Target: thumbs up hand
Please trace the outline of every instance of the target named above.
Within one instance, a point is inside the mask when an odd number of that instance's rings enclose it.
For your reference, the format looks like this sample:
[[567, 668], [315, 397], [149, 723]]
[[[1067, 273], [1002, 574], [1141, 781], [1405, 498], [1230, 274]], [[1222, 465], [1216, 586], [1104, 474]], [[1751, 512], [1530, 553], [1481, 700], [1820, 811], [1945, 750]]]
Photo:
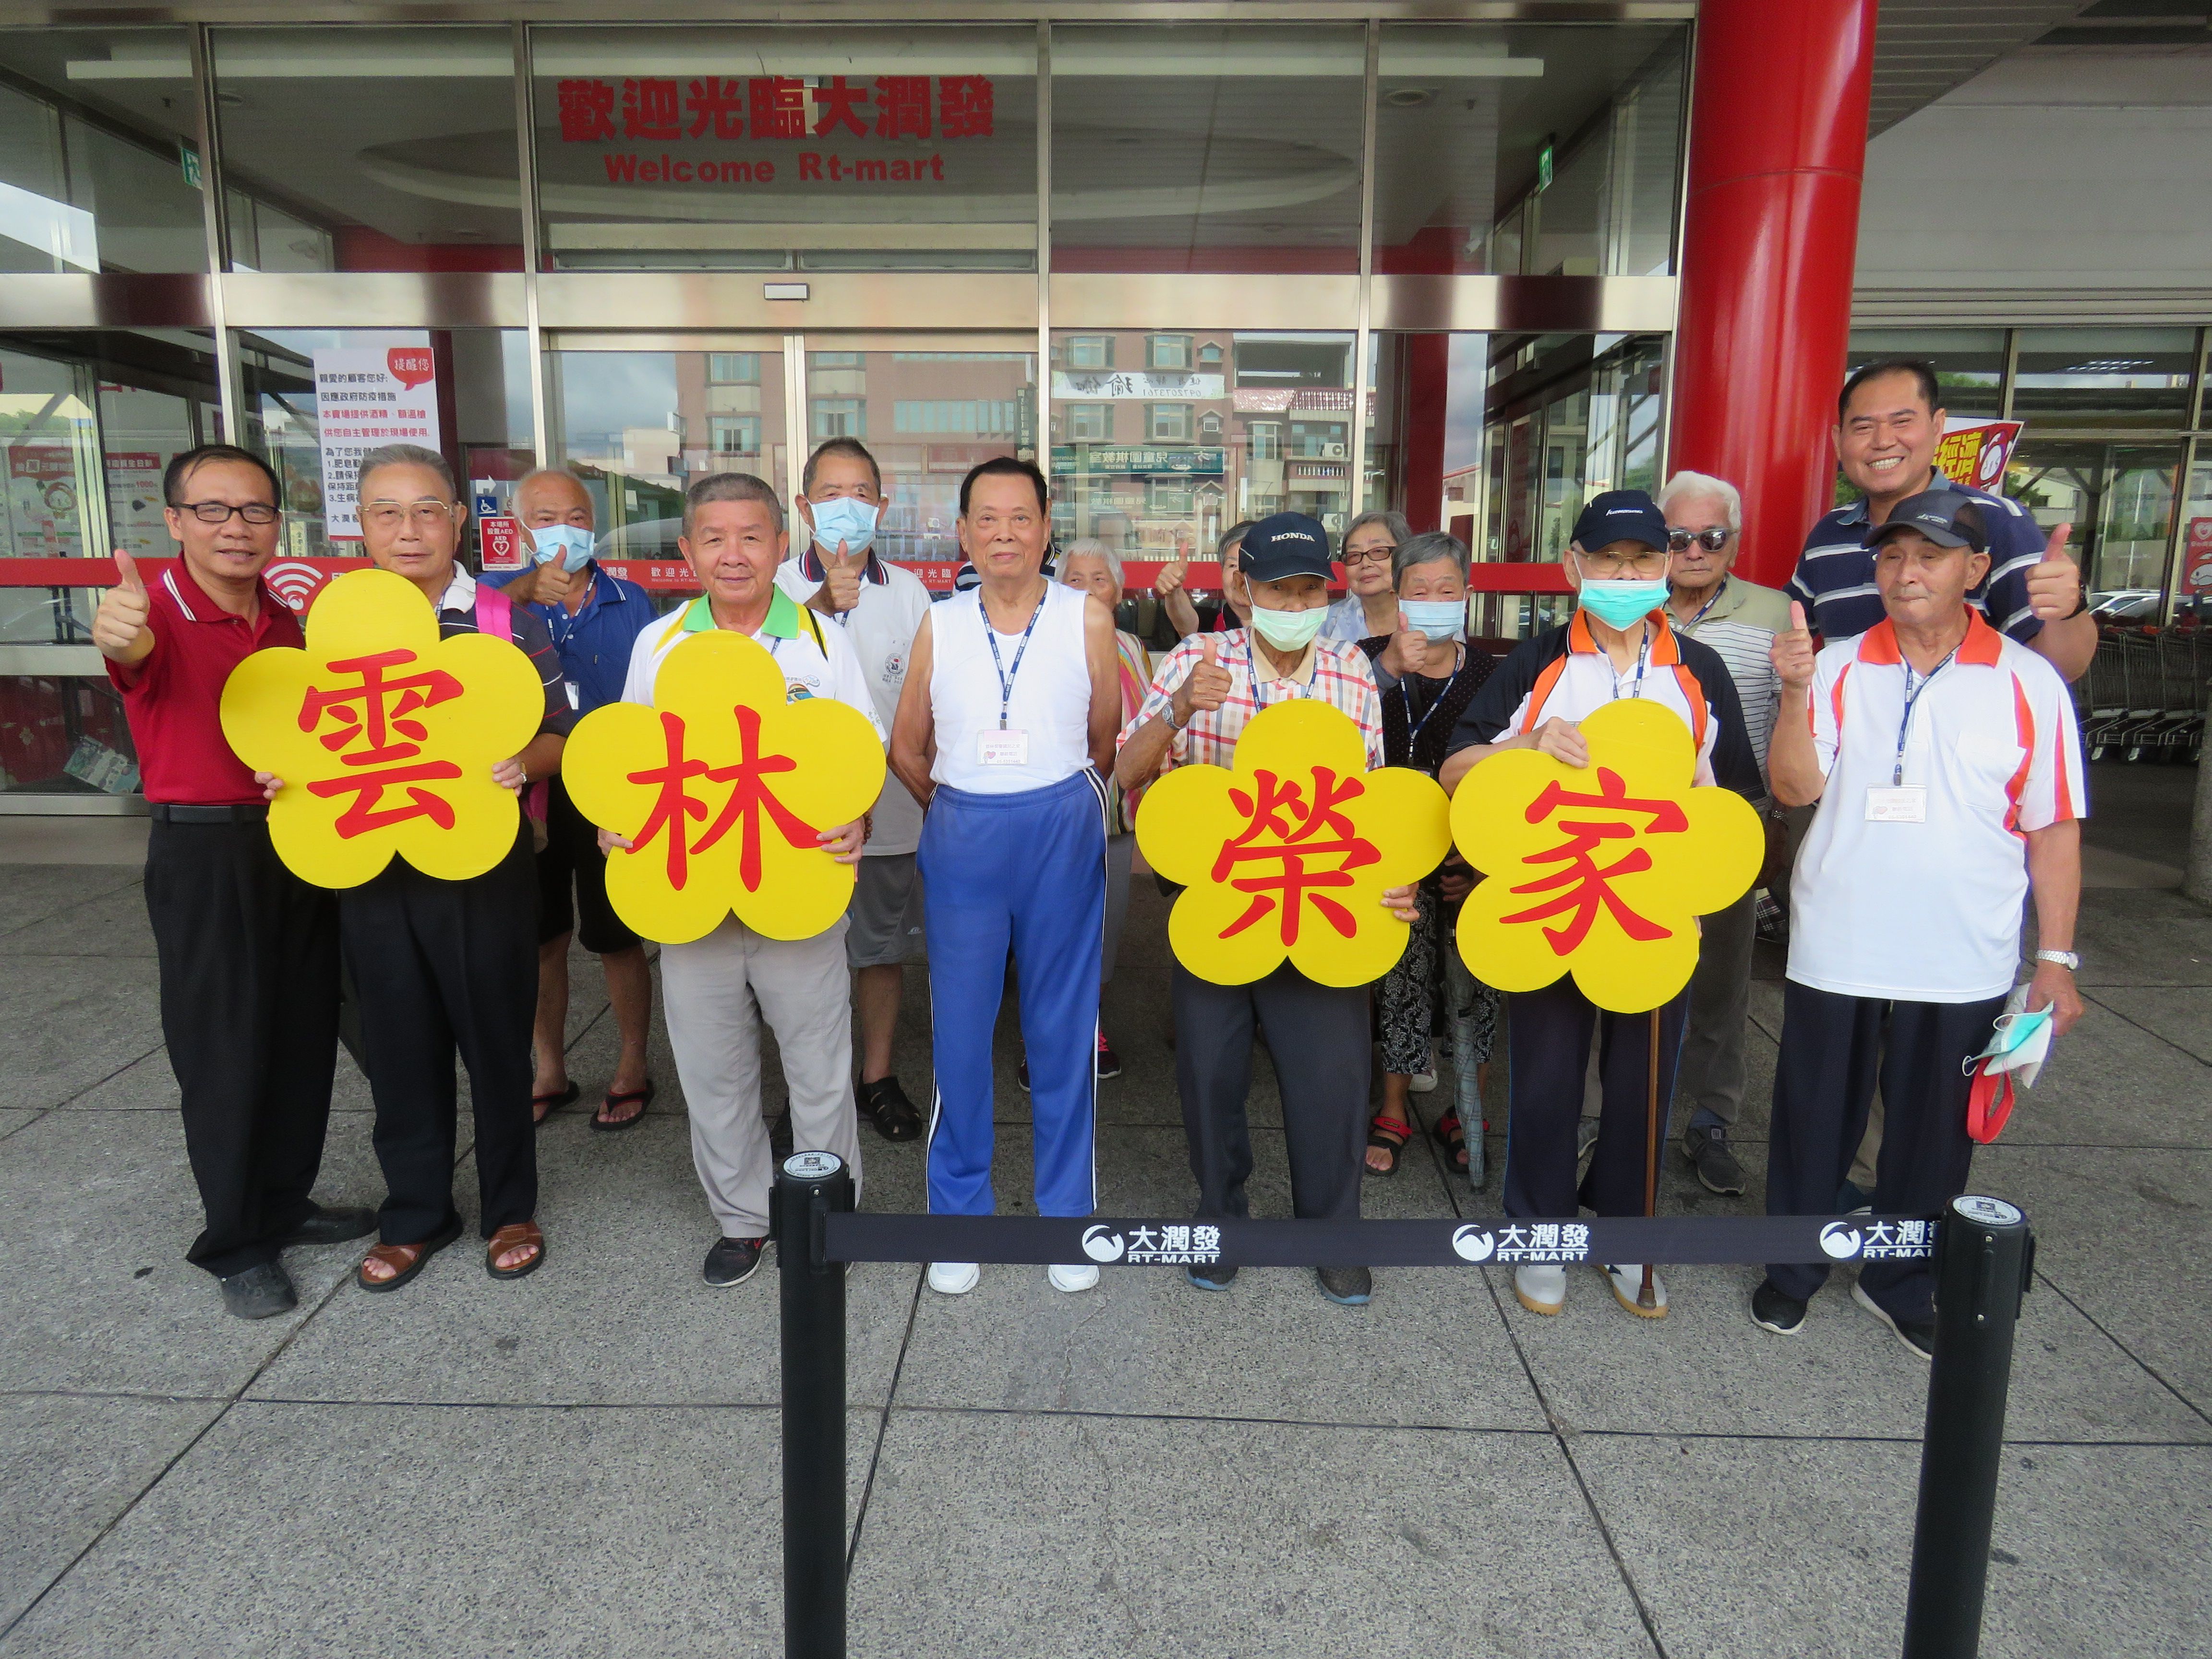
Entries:
[[131, 556], [118, 550], [113, 556], [120, 580], [104, 594], [96, 611], [91, 629], [94, 644], [110, 659], [127, 665], [143, 660], [154, 648], [155, 637], [149, 625], [151, 601]]
[[1203, 641], [1201, 660], [1195, 665], [1175, 694], [1174, 703], [1177, 726], [1186, 726], [1196, 712], [1210, 712], [1220, 708], [1233, 685], [1230, 671], [1218, 664], [1218, 640], [1209, 636]]
[[1814, 675], [1816, 654], [1802, 605], [1793, 600], [1790, 607], [1791, 626], [1789, 631], [1774, 635], [1769, 656], [1776, 672], [1786, 688], [1801, 691], [1811, 684]]
[[841, 539], [835, 552], [822, 559], [826, 578], [823, 586], [828, 608], [834, 613], [842, 613], [855, 609], [860, 597], [860, 585], [866, 562], [866, 553], [848, 554], [848, 544]]
[[2057, 525], [2050, 536], [2041, 560], [2029, 569], [2027, 579], [2028, 598], [2033, 614], [2045, 623], [2062, 620], [2073, 615], [2080, 605], [2083, 592], [2079, 568], [2065, 548], [2071, 528], [2071, 523]]

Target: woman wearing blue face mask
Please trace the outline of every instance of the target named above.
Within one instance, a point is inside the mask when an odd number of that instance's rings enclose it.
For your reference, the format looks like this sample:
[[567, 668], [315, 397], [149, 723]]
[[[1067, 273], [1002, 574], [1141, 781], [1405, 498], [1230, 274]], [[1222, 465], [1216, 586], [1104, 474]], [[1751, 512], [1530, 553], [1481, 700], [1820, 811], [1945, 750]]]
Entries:
[[[1562, 564], [1579, 606], [1569, 621], [1518, 644], [1470, 705], [1450, 738], [1439, 781], [1453, 791], [1486, 756], [1509, 748], [1534, 748], [1578, 769], [1590, 760], [1577, 723], [1616, 698], [1652, 699], [1681, 717], [1697, 744], [1696, 781], [1754, 793], [1761, 784], [1732, 678], [1716, 651], [1674, 630], [1666, 611], [1669, 525], [1646, 493], [1626, 489], [1600, 494], [1582, 511]], [[1510, 1124], [1501, 1200], [1508, 1217], [1565, 1218], [1583, 1205], [1602, 1217], [1644, 1213], [1652, 1021], [1647, 1013], [1601, 1013], [1565, 975], [1549, 987], [1507, 998]], [[1593, 1033], [1601, 1033], [1601, 1125], [1587, 1179], [1576, 1182], [1577, 1132]], [[1554, 1316], [1565, 1307], [1567, 1270], [1558, 1265], [1528, 1265], [1516, 1268], [1516, 1297], [1532, 1313]], [[1641, 1304], [1642, 1263], [1601, 1267], [1620, 1305], [1644, 1319], [1665, 1316], [1666, 1286], [1654, 1275], [1651, 1302]], [[1687, 1006], [1686, 990], [1660, 1012], [1657, 1065], [1662, 1109], [1669, 1098]]]
[[[1431, 532], [1409, 537], [1393, 550], [1395, 626], [1390, 634], [1361, 640], [1380, 689], [1386, 764], [1416, 768], [1434, 776], [1443, 762], [1451, 732], [1494, 666], [1489, 655], [1466, 644], [1468, 550], [1449, 533]], [[1377, 998], [1384, 1077], [1383, 1100], [1370, 1123], [1365, 1166], [1371, 1176], [1394, 1175], [1413, 1132], [1408, 1095], [1434, 1083], [1431, 1033], [1438, 981], [1439, 941], [1451, 939], [1459, 905], [1472, 886], [1472, 872], [1455, 851], [1419, 886], [1420, 919], [1411, 930], [1407, 951], [1382, 983]], [[1456, 1108], [1443, 1115], [1432, 1131], [1460, 1170], [1479, 1182], [1481, 1115], [1481, 1084], [1490, 1054], [1498, 994], [1471, 978], [1448, 945], [1442, 952], [1452, 1012]], [[1476, 1125], [1472, 1149], [1462, 1124]]]

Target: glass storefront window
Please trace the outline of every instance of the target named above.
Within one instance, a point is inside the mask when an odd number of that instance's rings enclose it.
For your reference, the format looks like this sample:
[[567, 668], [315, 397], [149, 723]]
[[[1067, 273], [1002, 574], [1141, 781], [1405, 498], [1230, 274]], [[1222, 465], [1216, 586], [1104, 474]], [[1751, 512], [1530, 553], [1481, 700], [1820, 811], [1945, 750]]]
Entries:
[[242, 330], [237, 336], [246, 443], [267, 459], [284, 482], [286, 551], [295, 556], [350, 556], [362, 551], [353, 494], [355, 465], [364, 452], [390, 442], [415, 442], [443, 453], [477, 510], [502, 510], [512, 483], [530, 465], [531, 431], [526, 336], [520, 330]]
[[205, 270], [207, 257], [195, 122], [197, 102], [185, 31], [176, 28], [0, 31], [0, 272], [177, 272]]
[[1384, 272], [1599, 275], [1662, 275], [1671, 270], [1685, 82], [1683, 30], [1677, 25], [1516, 27], [1425, 23], [1384, 25], [1378, 76], [1375, 270]]
[[1993, 419], [2001, 413], [2006, 347], [2004, 329], [1863, 329], [1851, 331], [1847, 356], [1846, 374], [1870, 362], [1890, 358], [1919, 358], [1935, 366], [1946, 412], [1959, 418]]
[[2173, 520], [2175, 483], [2180, 461], [2179, 446], [2126, 446], [2037, 441], [2030, 427], [2008, 470], [2006, 493], [2027, 508], [2045, 532], [2069, 522], [2069, 549], [2085, 573], [2094, 603], [2115, 592], [2159, 593], [2165, 588]]
[[[1362, 27], [1194, 23], [1152, 26], [1065, 25], [1053, 29], [1053, 269], [1062, 271], [1350, 273], [1358, 270], [1365, 36]], [[1125, 363], [1145, 363], [1143, 337], [1130, 336]]]
[[2189, 392], [2196, 366], [2196, 331], [2187, 328], [2146, 327], [2106, 329], [2025, 329], [2016, 331], [2017, 362], [2012, 413], [2027, 422], [2030, 439], [2039, 428], [2185, 428], [2189, 423]]
[[522, 268], [520, 162], [515, 134], [512, 37], [506, 27], [216, 29], [211, 34], [233, 270], [264, 271], [514, 270]]
[[1036, 246], [1036, 37], [1034, 28], [857, 26], [840, 28], [542, 28], [532, 32], [533, 106], [544, 244], [551, 268], [568, 270], [1034, 270]]

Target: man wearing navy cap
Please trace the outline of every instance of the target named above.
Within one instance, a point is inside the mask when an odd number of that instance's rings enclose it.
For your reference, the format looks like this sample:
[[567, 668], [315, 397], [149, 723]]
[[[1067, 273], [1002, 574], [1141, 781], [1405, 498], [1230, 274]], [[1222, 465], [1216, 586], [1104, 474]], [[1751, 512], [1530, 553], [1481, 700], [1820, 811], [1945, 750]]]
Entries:
[[[1352, 1220], [1359, 1216], [1370, 1065], [1369, 988], [1318, 986], [1287, 962], [1251, 985], [1223, 986], [1200, 979], [1177, 961], [1170, 969], [1178, 1084], [1200, 1220], [1249, 1216], [1246, 1182], [1254, 1166], [1246, 1112], [1255, 1030], [1265, 1036], [1279, 1078], [1296, 1217]], [[1237, 738], [1261, 708], [1290, 699], [1313, 699], [1334, 706], [1359, 726], [1370, 770], [1384, 764], [1379, 696], [1365, 656], [1352, 642], [1317, 637], [1327, 611], [1331, 562], [1328, 533], [1311, 517], [1286, 512], [1250, 526], [1224, 582], [1231, 605], [1250, 607], [1251, 626], [1188, 637], [1164, 658], [1137, 714], [1120, 734], [1116, 779], [1131, 793], [1179, 764], [1231, 765]], [[1364, 1265], [1318, 1267], [1321, 1292], [1340, 1304], [1362, 1305], [1371, 1298], [1371, 1273]], [[1188, 1267], [1189, 1281], [1204, 1291], [1227, 1291], [1237, 1267]], [[1385, 892], [1382, 902], [1409, 923], [1419, 916], [1413, 887]]]
[[[1439, 781], [1455, 793], [1483, 757], [1507, 748], [1532, 748], [1577, 768], [1589, 764], [1577, 723], [1616, 698], [1651, 698], [1681, 716], [1697, 742], [1696, 782], [1756, 793], [1760, 778], [1732, 679], [1718, 654], [1673, 629], [1667, 609], [1669, 533], [1666, 518], [1644, 491], [1601, 493], [1581, 513], [1563, 567], [1579, 603], [1570, 622], [1520, 643], [1485, 684], [1456, 726]], [[1510, 994], [1510, 1133], [1502, 1201], [1509, 1217], [1572, 1218], [1581, 1203], [1603, 1217], [1643, 1214], [1648, 1127], [1650, 1023], [1647, 1016], [1601, 1013], [1565, 975], [1539, 991]], [[1601, 1033], [1601, 1126], [1589, 1175], [1578, 1189], [1575, 1178], [1577, 1127], [1593, 1029]], [[1536, 1264], [1516, 1268], [1516, 1296], [1529, 1311], [1550, 1316], [1565, 1307], [1565, 1268]], [[1640, 1304], [1642, 1263], [1601, 1267], [1622, 1307], [1644, 1318], [1662, 1317], [1668, 1308], [1664, 1284], [1654, 1274], [1652, 1305]], [[1669, 1099], [1687, 1005], [1686, 990], [1660, 1011], [1660, 1099]]]

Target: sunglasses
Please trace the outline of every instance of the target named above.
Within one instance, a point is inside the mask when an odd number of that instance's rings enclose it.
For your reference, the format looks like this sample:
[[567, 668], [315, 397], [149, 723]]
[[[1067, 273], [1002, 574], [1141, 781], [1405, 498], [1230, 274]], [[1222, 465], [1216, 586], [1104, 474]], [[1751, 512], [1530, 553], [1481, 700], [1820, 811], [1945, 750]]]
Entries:
[[1668, 532], [1668, 550], [1674, 553], [1685, 552], [1694, 543], [1709, 551], [1717, 553], [1724, 549], [1735, 532], [1723, 527], [1715, 527], [1698, 532], [1672, 528]]

